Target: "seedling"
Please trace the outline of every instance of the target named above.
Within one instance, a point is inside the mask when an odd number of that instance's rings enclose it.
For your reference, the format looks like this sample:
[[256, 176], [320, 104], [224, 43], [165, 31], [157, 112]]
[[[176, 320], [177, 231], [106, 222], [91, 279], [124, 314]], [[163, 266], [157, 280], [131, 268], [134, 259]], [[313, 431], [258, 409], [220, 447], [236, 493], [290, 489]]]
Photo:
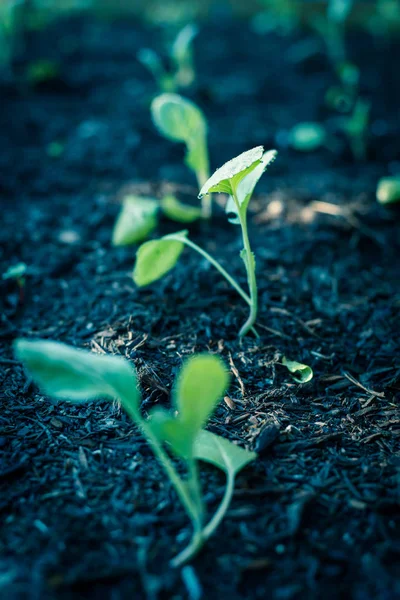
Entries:
[[2, 274], [2, 281], [11, 280], [15, 281], [19, 289], [19, 303], [22, 304], [24, 300], [25, 290], [25, 283], [26, 279], [27, 265], [21, 262], [8, 268], [7, 271]]
[[[193, 536], [187, 548], [171, 561], [172, 566], [177, 567], [192, 559], [216, 529], [224, 517], [232, 498], [236, 474], [258, 455], [247, 451], [222, 438], [203, 429], [229, 382], [228, 374], [221, 360], [214, 355], [197, 355], [188, 359], [180, 371], [173, 390], [173, 415], [163, 409], [154, 409], [147, 420], [140, 413], [140, 399], [136, 371], [130, 363], [121, 357], [98, 355], [62, 344], [43, 340], [32, 341], [20, 339], [15, 342], [16, 354], [45, 393], [56, 398], [80, 401], [102, 397], [117, 399], [133, 421], [140, 429], [170, 480], [193, 525]], [[198, 473], [198, 461], [208, 461], [227, 474], [226, 489], [221, 503], [212, 518], [205, 524], [205, 508]], [[186, 466], [187, 478], [182, 478], [166, 450], [167, 446]]]
[[211, 256], [187, 237], [187, 232], [183, 231], [165, 236], [158, 240], [153, 240], [145, 243], [138, 249], [133, 277], [136, 284], [141, 287], [149, 284], [159, 279], [176, 265], [185, 244], [195, 250], [210, 262], [225, 278], [250, 306], [250, 313], [248, 318], [239, 333], [240, 337], [246, 335], [253, 327], [256, 320], [258, 308], [258, 296], [255, 270], [256, 266], [254, 255], [250, 246], [247, 224], [247, 209], [256, 184], [267, 167], [276, 158], [276, 150], [271, 150], [266, 153], [261, 145], [242, 154], [228, 162], [215, 172], [203, 186], [200, 191], [199, 197], [214, 192], [225, 193], [229, 195], [226, 209], [231, 223], [240, 224], [244, 248], [240, 254], [245, 266], [250, 295], [246, 294], [233, 277]]
[[[209, 179], [209, 159], [207, 145], [207, 123], [202, 111], [192, 102], [176, 94], [162, 94], [154, 99], [151, 105], [152, 118], [159, 132], [172, 141], [185, 143], [187, 150], [185, 161], [187, 166], [195, 173], [199, 188]], [[209, 218], [211, 214], [211, 198], [205, 198], [202, 202], [202, 218]]]
[[169, 57], [172, 64], [172, 70], [168, 71], [163, 64], [162, 58], [152, 49], [144, 48], [139, 51], [137, 55], [138, 60], [151, 72], [159, 87], [164, 92], [174, 92], [179, 88], [185, 88], [190, 86], [195, 79], [195, 73], [192, 43], [198, 32], [197, 27], [191, 24], [184, 27], [178, 34], [170, 50]]

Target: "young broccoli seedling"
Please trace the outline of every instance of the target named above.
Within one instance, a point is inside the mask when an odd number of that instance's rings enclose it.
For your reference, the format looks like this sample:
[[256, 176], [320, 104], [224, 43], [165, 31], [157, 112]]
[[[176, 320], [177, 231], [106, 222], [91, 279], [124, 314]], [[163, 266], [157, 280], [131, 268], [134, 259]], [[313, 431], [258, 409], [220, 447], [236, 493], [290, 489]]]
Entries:
[[233, 277], [229, 275], [217, 261], [201, 248], [188, 239], [186, 231], [170, 234], [160, 239], [147, 242], [140, 247], [137, 254], [133, 276], [135, 283], [139, 286], [145, 286], [157, 280], [174, 267], [185, 245], [195, 250], [210, 262], [226, 279], [250, 306], [250, 315], [238, 334], [242, 337], [254, 328], [258, 310], [258, 299], [255, 258], [250, 246], [247, 224], [247, 209], [256, 184], [267, 167], [275, 158], [277, 153], [274, 149], [264, 153], [264, 147], [260, 146], [241, 154], [218, 169], [202, 187], [200, 191], [199, 197], [213, 192], [228, 193], [228, 200], [226, 208], [231, 223], [240, 224], [244, 248], [240, 254], [245, 266], [250, 295], [246, 294]]
[[[148, 419], [143, 418], [140, 409], [140, 397], [136, 372], [133, 366], [121, 357], [98, 355], [62, 344], [48, 341], [19, 339], [15, 344], [16, 355], [47, 395], [55, 398], [81, 401], [103, 397], [117, 399], [133, 421], [140, 429], [170, 480], [193, 525], [193, 536], [187, 548], [172, 560], [172, 566], [177, 567], [188, 561], [195, 555], [214, 532], [226, 513], [233, 495], [235, 476], [243, 467], [256, 458], [257, 454], [245, 450], [222, 438], [203, 429], [228, 385], [229, 377], [223, 362], [214, 355], [196, 355], [187, 360], [177, 377], [173, 391], [173, 414], [163, 409], [153, 409]], [[206, 523], [204, 516], [205, 509], [198, 471], [198, 461], [207, 461], [222, 469], [227, 475], [226, 489], [220, 505], [213, 517]], [[186, 466], [187, 478], [182, 478], [166, 450], [166, 445]]]
[[[185, 161], [187, 166], [195, 173], [199, 188], [209, 179], [209, 160], [207, 144], [207, 123], [202, 111], [192, 102], [176, 94], [162, 94], [154, 99], [151, 105], [151, 110], [153, 121], [160, 133], [170, 140], [185, 143], [187, 150]], [[211, 218], [211, 198], [203, 198], [202, 203], [202, 218]]]
[[2, 280], [4, 281], [11, 280], [15, 281], [19, 289], [19, 303], [22, 304], [24, 300], [25, 292], [26, 273], [28, 268], [26, 264], [21, 262], [8, 268], [2, 275]]
[[188, 24], [179, 32], [171, 47], [169, 54], [172, 69], [168, 70], [164, 67], [162, 59], [154, 50], [146, 48], [142, 48], [137, 55], [138, 60], [151, 72], [159, 87], [164, 92], [174, 92], [179, 88], [185, 88], [190, 86], [193, 82], [195, 78], [195, 73], [192, 43], [198, 32], [197, 27], [192, 24]]

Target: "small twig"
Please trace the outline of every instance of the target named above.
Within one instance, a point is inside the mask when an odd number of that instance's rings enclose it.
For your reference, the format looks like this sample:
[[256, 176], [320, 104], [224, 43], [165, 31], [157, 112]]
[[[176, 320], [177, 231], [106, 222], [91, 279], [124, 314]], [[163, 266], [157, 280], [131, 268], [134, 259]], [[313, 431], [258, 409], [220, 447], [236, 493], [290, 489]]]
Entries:
[[385, 396], [384, 392], [378, 392], [371, 390], [367, 388], [358, 381], [351, 375], [345, 371], [343, 371], [343, 375], [351, 382], [355, 385], [359, 387], [369, 394], [380, 398], [384, 398]]

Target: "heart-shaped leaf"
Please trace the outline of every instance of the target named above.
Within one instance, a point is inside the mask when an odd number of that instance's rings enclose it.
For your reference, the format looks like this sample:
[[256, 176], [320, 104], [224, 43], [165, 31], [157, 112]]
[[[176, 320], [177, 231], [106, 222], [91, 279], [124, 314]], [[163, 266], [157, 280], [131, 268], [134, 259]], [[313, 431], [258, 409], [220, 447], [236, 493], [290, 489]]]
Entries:
[[193, 222], [197, 220], [201, 217], [201, 209], [197, 207], [186, 205], [179, 201], [175, 196], [171, 195], [165, 195], [161, 200], [161, 208], [165, 215], [170, 219], [178, 222], [185, 223], [189, 223]]
[[157, 224], [157, 220], [158, 202], [153, 198], [134, 196], [136, 195], [129, 195], [124, 199], [122, 208], [114, 226], [112, 240], [113, 246], [120, 246], [134, 244], [140, 242], [147, 237], [155, 228]]
[[201, 430], [197, 436], [194, 445], [194, 456], [196, 459], [208, 462], [212, 464], [223, 471], [232, 478], [250, 462], [258, 458], [255, 452], [248, 451], [234, 444], [228, 440], [212, 433], [206, 430]]
[[137, 386], [136, 372], [132, 366], [122, 357], [98, 355], [60, 343], [43, 340], [36, 340], [18, 339], [14, 344], [16, 355], [45, 393], [52, 397], [80, 401], [100, 397], [118, 398], [130, 415], [137, 414], [140, 395]]
[[173, 417], [165, 410], [156, 410], [151, 413], [151, 425], [154, 432], [160, 439], [167, 441], [179, 456], [186, 458], [191, 456], [194, 441], [199, 431], [206, 423], [226, 388], [229, 381], [228, 373], [222, 361], [216, 356], [201, 354], [188, 359], [182, 368], [174, 387], [174, 407], [177, 412], [177, 416]]
[[[180, 241], [172, 239], [167, 235], [157, 240], [148, 241], [141, 245], [136, 254], [136, 261], [133, 273], [133, 281], [140, 287], [146, 286], [159, 279], [171, 270], [176, 264], [184, 248], [184, 243]], [[176, 234], [186, 238], [187, 233], [185, 230]]]
[[313, 377], [313, 372], [312, 368], [304, 364], [294, 361], [289, 360], [283, 357], [282, 364], [288, 369], [291, 374], [292, 378], [298, 383], [306, 383], [310, 381]]

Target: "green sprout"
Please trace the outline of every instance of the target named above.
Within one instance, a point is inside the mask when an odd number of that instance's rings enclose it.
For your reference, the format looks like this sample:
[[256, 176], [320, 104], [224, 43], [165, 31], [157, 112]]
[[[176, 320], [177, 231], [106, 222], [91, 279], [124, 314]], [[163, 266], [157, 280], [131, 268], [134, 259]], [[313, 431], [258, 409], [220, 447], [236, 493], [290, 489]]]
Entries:
[[292, 377], [296, 382], [301, 384], [309, 382], [313, 377], [313, 372], [312, 368], [307, 365], [294, 361], [286, 359], [286, 357], [282, 357], [282, 365], [286, 367], [291, 374]]
[[[187, 166], [193, 171], [196, 176], [199, 188], [209, 179], [209, 160], [207, 144], [207, 122], [201, 110], [192, 102], [176, 94], [162, 94], [153, 100], [151, 107], [153, 121], [160, 133], [172, 141], [185, 143], [187, 150], [185, 160]], [[211, 215], [211, 198], [205, 198], [202, 202], [202, 217], [208, 219]]]
[[160, 239], [146, 242], [138, 249], [133, 276], [135, 283], [140, 287], [153, 283], [171, 270], [176, 264], [185, 245], [195, 250], [213, 265], [242, 297], [250, 307], [250, 312], [249, 316], [239, 333], [240, 337], [244, 336], [251, 330], [255, 333], [254, 326], [258, 310], [258, 295], [256, 277], [256, 267], [255, 258], [250, 246], [247, 223], [247, 209], [256, 184], [268, 166], [276, 158], [276, 150], [271, 150], [266, 153], [261, 145], [242, 154], [228, 162], [215, 172], [203, 186], [200, 191], [199, 197], [214, 192], [229, 194], [226, 210], [231, 223], [240, 225], [244, 247], [240, 254], [245, 266], [249, 290], [249, 295], [242, 289], [236, 281], [216, 260], [200, 247], [188, 239], [186, 231], [167, 235]]
[[360, 161], [365, 160], [367, 153], [367, 137], [370, 118], [370, 103], [360, 98], [355, 103], [352, 113], [347, 117], [342, 117], [340, 120], [341, 127], [348, 139], [351, 151], [355, 160]]
[[[52, 341], [18, 339], [15, 343], [16, 355], [46, 394], [59, 399], [68, 399], [76, 402], [103, 397], [117, 399], [134, 423], [138, 426], [167, 475], [188, 515], [193, 526], [193, 534], [189, 545], [171, 561], [172, 566], [177, 567], [192, 559], [218, 527], [225, 515], [232, 499], [236, 474], [258, 456], [210, 432], [203, 429], [217, 405], [229, 382], [228, 374], [222, 361], [214, 355], [195, 355], [187, 360], [177, 377], [173, 391], [173, 414], [161, 408], [152, 410], [147, 420], [140, 413], [140, 396], [136, 372], [133, 366], [122, 357], [98, 355]], [[198, 461], [209, 462], [226, 473], [226, 488], [221, 502], [215, 513], [209, 521], [205, 521], [205, 506], [199, 478]], [[172, 451], [185, 465], [186, 477], [182, 477], [166, 449]]]
[[175, 92], [177, 89], [189, 87], [195, 79], [195, 72], [193, 54], [193, 39], [197, 36], [198, 30], [196, 26], [192, 24], [188, 24], [179, 32], [172, 45], [169, 54], [169, 58], [173, 69], [169, 71], [165, 69], [162, 59], [154, 50], [146, 48], [142, 48], [137, 55], [138, 60], [151, 72], [159, 87], [164, 92]]

